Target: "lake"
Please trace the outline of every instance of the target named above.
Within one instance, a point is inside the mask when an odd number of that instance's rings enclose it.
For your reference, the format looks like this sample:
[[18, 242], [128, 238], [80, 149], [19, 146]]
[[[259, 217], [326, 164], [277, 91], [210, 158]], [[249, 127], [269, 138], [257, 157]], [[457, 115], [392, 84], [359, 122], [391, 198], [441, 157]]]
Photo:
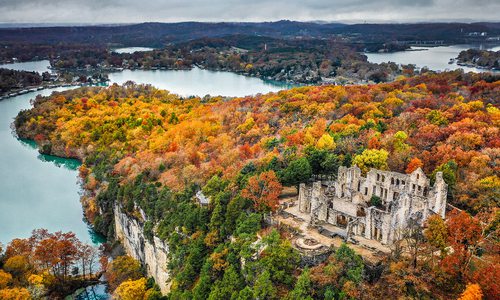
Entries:
[[451, 58], [456, 58], [461, 51], [473, 48], [476, 49], [482, 49], [496, 51], [500, 50], [500, 46], [467, 45], [450, 45], [452, 46], [428, 47], [411, 47], [412, 51], [402, 51], [390, 53], [363, 53], [368, 57], [368, 61], [373, 63], [392, 62], [399, 64], [414, 64], [419, 68], [426, 67], [432, 70], [438, 71], [453, 70], [460, 68], [467, 72], [484, 72], [487, 70], [470, 67], [460, 66], [455, 63], [451, 64], [448, 63]]
[[204, 70], [199, 68], [194, 68], [190, 70], [126, 70], [109, 74], [110, 84], [115, 83], [122, 84], [130, 80], [139, 83], [150, 84], [161, 89], [165, 89], [182, 96], [190, 96], [192, 95], [203, 96], [208, 94], [214, 96], [218, 95], [239, 97], [261, 93], [275, 92], [281, 90], [293, 87], [293, 85], [274, 81], [265, 81], [259, 78], [244, 76], [229, 72]]
[[51, 72], [50, 68], [49, 70], [50, 65], [50, 61], [48, 60], [40, 60], [42, 61], [25, 62], [21, 62], [6, 64], [2, 64], [1, 63], [0, 68], [4, 68], [9, 69], [21, 71], [37, 72], [41, 73], [46, 72]]
[[83, 220], [83, 211], [79, 199], [80, 186], [77, 182], [77, 169], [80, 164], [77, 160], [65, 159], [52, 156], [39, 154], [33, 142], [19, 140], [12, 134], [11, 124], [20, 110], [31, 108], [30, 99], [34, 98], [37, 94], [48, 95], [55, 90], [60, 91], [64, 88], [58, 88], [25, 94], [0, 101], [0, 179], [0, 233], [0, 242], [5, 244], [15, 237], [24, 238], [28, 237], [33, 229], [45, 228], [51, 231], [73, 231], [82, 241], [96, 244], [101, 242]]
[[[97, 243], [100, 241], [84, 221], [80, 198], [80, 187], [77, 181], [78, 161], [39, 154], [33, 141], [19, 141], [12, 133], [11, 124], [20, 110], [31, 108], [30, 100], [38, 94], [48, 95], [55, 90], [60, 91], [69, 88], [58, 88], [29, 93], [0, 101], [0, 160], [0, 238], [0, 242], [4, 244], [17, 237], [24, 238], [30, 235], [31, 230], [38, 228], [46, 228], [51, 231], [74, 231], [81, 241]], [[161, 70], [155, 71], [129, 70], [110, 74], [111, 82], [122, 83], [131, 80], [141, 83], [148, 83], [184, 96], [193, 95], [203, 96], [207, 94], [231, 96], [241, 96], [280, 90], [292, 86], [273, 82], [267, 82], [257, 78], [247, 77], [227, 72], [214, 72], [196, 68], [188, 71], [171, 71]], [[46, 69], [48, 61], [3, 65], [22, 70], [39, 71]]]
[[155, 50], [155, 48], [143, 47], [124, 47], [126, 48], [121, 48], [113, 49], [112, 51], [116, 53], [122, 54], [125, 53], [129, 53], [129, 54], [137, 52], [145, 52]]

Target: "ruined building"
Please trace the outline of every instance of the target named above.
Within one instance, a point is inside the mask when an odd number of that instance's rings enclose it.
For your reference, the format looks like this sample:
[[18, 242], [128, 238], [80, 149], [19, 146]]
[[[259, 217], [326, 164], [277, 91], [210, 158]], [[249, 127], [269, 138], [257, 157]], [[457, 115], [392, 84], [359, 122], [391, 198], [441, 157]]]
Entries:
[[420, 168], [409, 174], [371, 169], [364, 178], [359, 168], [355, 166], [350, 168], [340, 167], [336, 181], [317, 181], [310, 184], [300, 184], [298, 202], [300, 212], [310, 214], [311, 225], [318, 225], [326, 223], [345, 229], [347, 237], [355, 235], [370, 239], [377, 240], [384, 244], [390, 244], [401, 237], [402, 232], [412, 219], [421, 225], [430, 215], [437, 214], [444, 218], [447, 194], [447, 185], [444, 181], [441, 171], [437, 173], [434, 186], [430, 186], [430, 181]]

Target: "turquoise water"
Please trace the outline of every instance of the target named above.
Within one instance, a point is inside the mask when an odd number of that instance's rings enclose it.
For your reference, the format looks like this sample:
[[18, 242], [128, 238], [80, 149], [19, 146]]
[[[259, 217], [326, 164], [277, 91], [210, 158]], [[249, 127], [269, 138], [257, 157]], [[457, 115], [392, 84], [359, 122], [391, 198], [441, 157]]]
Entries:
[[[19, 140], [14, 136], [11, 127], [12, 122], [19, 111], [30, 107], [30, 99], [39, 93], [49, 95], [52, 90], [45, 90], [35, 93], [30, 93], [0, 101], [0, 175], [0, 213], [0, 242], [4, 244], [17, 237], [23, 238], [28, 237], [33, 229], [45, 228], [51, 231], [73, 231], [82, 241], [97, 244], [103, 241], [94, 234], [84, 221], [82, 208], [79, 201], [80, 189], [77, 180], [77, 169], [80, 164], [77, 160], [67, 159], [46, 155], [39, 154], [33, 141]], [[56, 90], [64, 90], [60, 88]]]
[[[80, 204], [80, 190], [77, 180], [77, 169], [80, 164], [77, 160], [67, 159], [46, 155], [39, 154], [33, 141], [19, 140], [13, 135], [11, 124], [20, 110], [30, 108], [30, 100], [37, 94], [49, 95], [52, 90], [44, 90], [6, 99], [0, 102], [0, 179], [0, 236], [0, 242], [4, 244], [17, 237], [23, 238], [28, 237], [33, 229], [45, 228], [51, 231], [72, 231], [83, 241], [96, 244], [102, 241], [93, 232], [84, 221], [82, 208]], [[63, 90], [63, 87], [55, 90]]]

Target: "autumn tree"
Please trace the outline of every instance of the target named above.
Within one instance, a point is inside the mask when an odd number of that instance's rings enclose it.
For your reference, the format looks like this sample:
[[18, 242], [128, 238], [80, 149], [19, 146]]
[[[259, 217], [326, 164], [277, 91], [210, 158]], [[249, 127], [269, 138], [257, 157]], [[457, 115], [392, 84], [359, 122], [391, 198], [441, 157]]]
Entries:
[[247, 186], [242, 191], [242, 196], [251, 200], [254, 202], [254, 205], [257, 210], [267, 212], [271, 211], [273, 212], [277, 209], [279, 204], [278, 199], [281, 192], [282, 188], [274, 171], [267, 171], [249, 178]]
[[146, 293], [146, 278], [141, 278], [136, 280], [127, 280], [121, 283], [116, 289], [113, 294], [115, 299], [120, 300], [138, 300], [145, 299]]
[[0, 289], [7, 287], [10, 284], [12, 280], [12, 275], [0, 269]]
[[336, 146], [335, 142], [331, 135], [327, 134], [323, 134], [319, 139], [316, 144], [316, 147], [319, 149], [330, 150], [334, 150]]
[[78, 247], [77, 249], [78, 240], [73, 232], [66, 233], [57, 232], [52, 234], [47, 238], [41, 240], [37, 245], [34, 251], [34, 256], [38, 264], [49, 271], [61, 281], [65, 282], [71, 268], [78, 258]]
[[442, 264], [444, 269], [451, 274], [464, 279], [467, 274], [468, 268], [476, 250], [482, 240], [482, 229], [479, 221], [463, 211], [454, 211], [448, 219], [447, 225], [448, 235], [448, 242], [454, 251], [442, 260]]
[[30, 267], [28, 260], [25, 256], [20, 255], [16, 255], [11, 257], [6, 260], [4, 265], [4, 269], [13, 275], [19, 280], [22, 280], [27, 271], [31, 268]]
[[413, 158], [412, 158], [408, 164], [406, 170], [404, 171], [408, 174], [412, 174], [411, 173], [419, 168], [421, 168], [423, 167], [423, 163], [419, 158], [415, 157]]
[[14, 287], [15, 288], [0, 289], [0, 299], [5, 300], [30, 300], [31, 296], [29, 292], [26, 288], [22, 288]]
[[92, 275], [93, 271], [93, 267], [94, 267], [98, 259], [99, 255], [98, 250], [94, 247], [90, 245], [82, 243], [78, 243], [77, 246], [78, 250], [78, 254], [80, 258], [80, 262], [82, 270], [82, 274], [85, 279], [86, 274], [87, 275]]
[[387, 169], [387, 161], [389, 153], [383, 149], [380, 150], [376, 149], [366, 149], [360, 154], [355, 156], [352, 161], [353, 165], [357, 165], [365, 175], [371, 168], [380, 169], [384, 170]]
[[424, 232], [425, 239], [430, 246], [432, 250], [431, 257], [432, 261], [434, 261], [434, 251], [440, 250], [440, 256], [443, 257], [446, 255], [446, 248], [448, 244], [447, 240], [448, 236], [447, 228], [445, 223], [443, 219], [438, 215], [431, 215], [426, 221], [426, 228]]
[[480, 286], [477, 284], [468, 284], [466, 288], [458, 300], [482, 300], [483, 296]]
[[311, 269], [311, 279], [314, 284], [320, 288], [321, 294], [330, 295], [341, 294], [345, 286], [350, 291], [352, 287], [357, 287], [361, 284], [364, 267], [363, 261], [359, 255], [355, 253], [353, 249], [349, 248], [344, 242], [328, 259], [325, 263], [316, 266]]
[[107, 270], [106, 275], [111, 290], [115, 289], [123, 282], [127, 280], [135, 281], [142, 277], [142, 272], [140, 263], [136, 260], [129, 256], [119, 256], [112, 261]]

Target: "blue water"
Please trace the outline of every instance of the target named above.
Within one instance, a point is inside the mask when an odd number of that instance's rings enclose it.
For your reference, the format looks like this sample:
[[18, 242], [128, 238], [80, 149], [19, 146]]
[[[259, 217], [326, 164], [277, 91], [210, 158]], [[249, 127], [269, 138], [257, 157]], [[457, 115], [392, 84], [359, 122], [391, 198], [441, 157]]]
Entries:
[[21, 71], [36, 72], [40, 73], [47, 72], [52, 72], [49, 68], [51, 63], [47, 60], [41, 60], [43, 61], [23, 62], [14, 63], [6, 64], [2, 64], [1, 63], [0, 68], [4, 68], [9, 69]]
[[460, 68], [467, 72], [484, 72], [487, 70], [472, 67], [460, 66], [455, 63], [449, 64], [450, 59], [455, 59], [461, 51], [469, 49], [483, 49], [492, 51], [496, 51], [500, 50], [500, 46], [466, 45], [450, 45], [452, 46], [428, 47], [412, 47], [412, 51], [403, 51], [388, 53], [363, 53], [368, 57], [368, 61], [373, 63], [392, 62], [405, 65], [414, 64], [418, 68], [426, 67], [431, 70], [438, 71], [454, 70]]

